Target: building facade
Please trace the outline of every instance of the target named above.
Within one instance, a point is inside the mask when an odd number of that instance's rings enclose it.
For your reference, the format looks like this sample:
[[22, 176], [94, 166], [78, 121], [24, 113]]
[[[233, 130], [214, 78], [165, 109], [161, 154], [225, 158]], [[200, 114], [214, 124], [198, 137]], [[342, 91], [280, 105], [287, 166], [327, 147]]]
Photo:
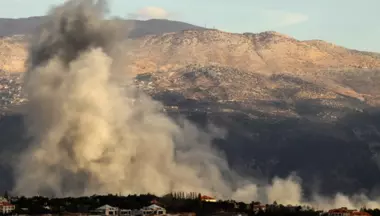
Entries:
[[15, 205], [12, 204], [6, 201], [4, 202], [5, 201], [1, 202], [0, 203], [0, 213], [3, 214], [8, 214], [14, 211], [15, 209]]
[[328, 216], [372, 216], [369, 213], [361, 211], [354, 210], [351, 210], [345, 207], [341, 207], [343, 208], [336, 209], [332, 209], [328, 211]]
[[112, 216], [145, 216], [162, 215], [166, 215], [166, 209], [163, 208], [155, 204], [152, 204], [152, 205], [145, 207], [141, 209], [132, 210], [130, 209], [122, 209], [108, 205], [104, 205], [94, 210], [91, 215]]

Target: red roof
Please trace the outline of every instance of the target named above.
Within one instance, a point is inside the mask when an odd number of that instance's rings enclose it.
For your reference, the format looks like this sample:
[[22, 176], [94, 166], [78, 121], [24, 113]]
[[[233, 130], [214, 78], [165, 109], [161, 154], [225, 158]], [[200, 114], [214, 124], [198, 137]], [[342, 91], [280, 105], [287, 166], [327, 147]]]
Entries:
[[215, 199], [215, 198], [208, 196], [205, 195], [201, 196], [201, 199], [204, 200], [208, 200]]
[[0, 206], [15, 206], [13, 204], [6, 202], [0, 202]]
[[332, 213], [349, 213], [354, 211], [356, 210], [349, 210], [345, 207], [341, 207], [343, 208], [333, 209], [332, 209], [327, 212]]
[[333, 209], [328, 211], [328, 213], [350, 213], [351, 216], [370, 216], [372, 215], [366, 212], [359, 211], [353, 210], [349, 210], [346, 208], [340, 208], [338, 209]]

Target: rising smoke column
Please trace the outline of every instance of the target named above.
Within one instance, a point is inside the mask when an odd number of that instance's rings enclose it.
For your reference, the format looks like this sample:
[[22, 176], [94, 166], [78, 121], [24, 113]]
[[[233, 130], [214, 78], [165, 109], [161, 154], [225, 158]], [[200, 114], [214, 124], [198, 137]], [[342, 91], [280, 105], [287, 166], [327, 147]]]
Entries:
[[47, 195], [53, 194], [57, 196], [70, 195], [74, 196], [113, 193], [154, 193], [160, 195], [173, 191], [196, 191], [210, 193], [214, 190], [221, 195], [231, 194], [231, 188], [222, 178], [223, 172], [229, 172], [226, 162], [210, 146], [212, 136], [198, 131], [195, 126], [184, 120], [180, 126], [161, 112], [161, 105], [143, 94], [138, 94], [132, 85], [123, 90], [112, 76], [116, 71], [117, 59], [112, 57], [117, 37], [115, 33], [120, 29], [110, 21], [104, 19], [104, 1], [82, 1], [74, 0], [54, 9], [40, 34], [31, 45], [28, 69], [25, 80], [25, 89], [28, 97], [27, 112], [27, 129], [33, 141], [31, 148], [23, 154], [17, 167], [15, 192], [30, 195], [40, 194]]
[[32, 140], [30, 148], [21, 154], [19, 162], [15, 168], [16, 185], [13, 193], [30, 196], [37, 195], [74, 196], [115, 193], [152, 193], [161, 195], [174, 191], [197, 192], [211, 194], [221, 198], [245, 201], [259, 200], [270, 203], [276, 201], [283, 204], [311, 204], [319, 208], [328, 208], [344, 206], [357, 208], [364, 205], [368, 207], [377, 207], [378, 203], [360, 195], [350, 198], [340, 194], [333, 198], [327, 198], [316, 195], [313, 201], [308, 203], [303, 200], [301, 187], [298, 180], [292, 176], [286, 179], [274, 179], [270, 184], [256, 185], [249, 179], [245, 179], [230, 170], [225, 159], [211, 145], [215, 130], [203, 132], [185, 120], [175, 122], [161, 112], [162, 106], [144, 94], [139, 92], [131, 84], [122, 89], [114, 75], [120, 73], [122, 58], [114, 52], [115, 48], [125, 47], [117, 37], [120, 29], [112, 20], [104, 20], [106, 1], [73, 0], [53, 9], [44, 28], [32, 42], [29, 53], [28, 70], [25, 77], [25, 89], [28, 97], [27, 112], [26, 116], [28, 132]]

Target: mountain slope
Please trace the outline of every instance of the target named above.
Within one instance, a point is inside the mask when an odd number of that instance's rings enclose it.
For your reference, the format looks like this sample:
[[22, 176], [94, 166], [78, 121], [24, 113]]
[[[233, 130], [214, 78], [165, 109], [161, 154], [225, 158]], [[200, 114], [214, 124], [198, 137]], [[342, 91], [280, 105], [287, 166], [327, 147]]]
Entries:
[[44, 22], [44, 17], [39, 16], [37, 17], [32, 17], [15, 19], [5, 18], [0, 18], [0, 37], [4, 37], [16, 35], [25, 35], [34, 33], [39, 25]]
[[[276, 74], [266, 75], [229, 67], [189, 65], [183, 68], [169, 72], [157, 72], [138, 75], [135, 80], [136, 86], [164, 104], [165, 110], [172, 117], [185, 116], [202, 128], [211, 123], [228, 131], [225, 139], [215, 140], [215, 145], [224, 152], [230, 165], [239, 172], [259, 178], [285, 177], [294, 170], [303, 180], [302, 184], [308, 193], [314, 190], [327, 194], [342, 192], [349, 194], [361, 191], [366, 193], [380, 186], [379, 164], [380, 116], [379, 108], [365, 101], [344, 95], [323, 83], [313, 83], [293, 74]], [[1, 139], [0, 152], [0, 175], [7, 177], [6, 181], [0, 182], [0, 189], [10, 189], [12, 184], [10, 164], [17, 154], [27, 147], [22, 115], [16, 113], [8, 114], [0, 118], [0, 135]], [[336, 72], [336, 86], [350, 87], [356, 92], [374, 94], [379, 90], [377, 83], [379, 71], [369, 71], [357, 70], [354, 77]], [[9, 77], [10, 82], [2, 81], [3, 87], [9, 84], [12, 94], [18, 95], [19, 86], [15, 77]], [[361, 83], [369, 79], [375, 82]], [[6, 91], [2, 96], [6, 97]]]
[[[26, 47], [27, 48], [26, 40], [20, 40], [20, 38], [26, 39], [26, 37], [22, 35], [30, 35], [37, 31], [40, 25], [44, 23], [45, 17], [31, 17], [27, 18], [13, 19], [0, 18], [0, 71], [4, 71], [13, 73], [16, 72], [23, 72], [25, 68], [24, 62], [27, 57]], [[121, 25], [125, 30], [126, 37], [132, 38], [136, 38], [152, 34], [162, 34], [170, 32], [176, 32], [191, 29], [196, 29], [200, 30], [204, 28], [197, 26], [182, 22], [176, 21], [157, 19], [153, 19], [144, 21], [138, 20], [126, 20], [120, 19], [117, 21], [121, 22]]]
[[[231, 165], [240, 172], [264, 178], [277, 176], [285, 177], [294, 170], [303, 180], [303, 185], [307, 192], [319, 191], [328, 194], [339, 192], [351, 194], [360, 191], [367, 193], [380, 186], [379, 146], [380, 115], [379, 108], [361, 100], [341, 94], [341, 92], [322, 83], [313, 83], [292, 74], [275, 74], [268, 76], [261, 74], [225, 67], [211, 66], [201, 67], [194, 65], [167, 73], [166, 72], [137, 75], [136, 85], [166, 105], [166, 110], [171, 116], [184, 115], [202, 127], [210, 122], [229, 131], [226, 139], [217, 141], [218, 146], [225, 152]], [[357, 78], [345, 79], [345, 73], [340, 73], [341, 77], [336, 77], [336, 85], [345, 88], [353, 86], [356, 91], [369, 93], [364, 89], [357, 89]], [[356, 70], [356, 76], [365, 79], [377, 79], [379, 71], [366, 71]], [[367, 89], [379, 89], [376, 84], [367, 83]]]
[[340, 68], [376, 68], [380, 67], [380, 57], [376, 55], [364, 52], [360, 52], [351, 50], [321, 41], [300, 41], [290, 37], [274, 32], [265, 32], [257, 34], [236, 34], [224, 32], [216, 30], [189, 30], [185, 31], [160, 35], [151, 35], [138, 39], [140, 44], [136, 49], [131, 52], [135, 58], [131, 58], [133, 63], [136, 67], [136, 73], [149, 72], [158, 68], [179, 68], [188, 64], [199, 64], [204, 65], [215, 64], [237, 68], [252, 71], [288, 71], [293, 73], [320, 70], [318, 69]]
[[[128, 58], [126, 62], [135, 74], [150, 72], [161, 70], [166, 71], [183, 67], [189, 64], [209, 65], [211, 64], [232, 67], [243, 70], [262, 72], [286, 72], [302, 74], [311, 73], [315, 76], [316, 71], [325, 70], [369, 69], [380, 68], [380, 54], [351, 50], [322, 41], [302, 41], [274, 32], [266, 32], [255, 34], [236, 34], [213, 30], [203, 29], [174, 32], [155, 35], [137, 36], [159, 31], [164, 32], [183, 28], [192, 27], [173, 22], [174, 27], [162, 28], [156, 23], [167, 23], [173, 21], [152, 20], [142, 22], [134, 27], [130, 33], [135, 36], [130, 46], [125, 48]], [[27, 46], [25, 44], [15, 46], [16, 54], [7, 48], [0, 47], [1, 61], [6, 62], [9, 56], [16, 55], [19, 60], [26, 59], [26, 53], [18, 50], [20, 46]], [[0, 70], [12, 72], [20, 72], [21, 67], [10, 65], [2, 65]], [[8, 43], [11, 48], [15, 44], [9, 39], [2, 39], [3, 46]], [[158, 28], [147, 31], [143, 29], [149, 29], [152, 25]]]
[[[295, 171], [303, 178], [303, 187], [309, 191], [320, 189], [324, 193], [331, 194], [337, 192], [354, 193], [360, 191], [369, 192], [380, 187], [379, 163], [380, 117], [379, 103], [380, 59], [378, 54], [351, 50], [318, 40], [302, 41], [274, 32], [267, 32], [256, 34], [235, 34], [213, 30], [200, 29], [154, 35], [149, 35], [133, 38], [131, 46], [126, 49], [126, 66], [131, 66], [132, 72], [137, 74], [135, 84], [141, 89], [165, 105], [165, 111], [173, 117], [183, 115], [195, 122], [200, 128], [210, 122], [227, 130], [228, 134], [225, 140], [216, 140], [215, 145], [225, 152], [231, 166], [243, 173], [257, 177], [270, 178], [274, 176], [286, 177], [290, 172]], [[0, 147], [0, 175], [9, 177], [12, 171], [10, 165], [11, 159], [27, 146], [23, 130], [23, 119], [21, 115], [6, 113], [0, 120], [0, 135], [2, 139]], [[2, 38], [0, 46], [2, 69], [11, 72], [19, 72], [24, 70], [21, 66], [26, 58], [25, 44], [18, 37]], [[1, 104], [2, 108], [9, 109], [23, 101], [20, 95], [21, 88], [14, 77], [8, 77], [1, 81]], [[0, 190], [9, 189], [12, 185], [12, 179], [8, 177], [8, 181], [0, 182]]]
[[24, 72], [25, 70], [25, 62], [27, 58], [28, 53], [27, 52], [27, 45], [24, 41], [24, 38], [21, 36], [14, 36], [12, 37], [8, 37], [0, 38], [0, 72], [9, 72], [13, 73], [20, 72]]

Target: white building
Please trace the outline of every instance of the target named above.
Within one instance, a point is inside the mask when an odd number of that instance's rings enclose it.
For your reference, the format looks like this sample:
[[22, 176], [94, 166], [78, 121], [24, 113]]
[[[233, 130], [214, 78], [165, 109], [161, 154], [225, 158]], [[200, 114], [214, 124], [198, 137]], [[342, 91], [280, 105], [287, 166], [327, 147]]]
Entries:
[[10, 203], [5, 199], [1, 199], [0, 202], [0, 214], [7, 214], [13, 212], [15, 209], [15, 205], [14, 205]]
[[93, 213], [97, 215], [107, 216], [112, 215], [118, 215], [119, 211], [119, 208], [110, 206], [111, 205], [104, 205], [96, 209]]
[[93, 211], [91, 215], [112, 216], [137, 216], [158, 215], [166, 215], [166, 209], [163, 208], [157, 205], [153, 204], [153, 205], [148, 206], [138, 210], [122, 209], [108, 205], [105, 205], [98, 208]]
[[133, 212], [135, 213], [132, 213], [136, 216], [156, 215], [166, 215], [166, 209], [163, 208], [155, 204], [152, 204], [152, 205], [145, 207], [139, 210]]

